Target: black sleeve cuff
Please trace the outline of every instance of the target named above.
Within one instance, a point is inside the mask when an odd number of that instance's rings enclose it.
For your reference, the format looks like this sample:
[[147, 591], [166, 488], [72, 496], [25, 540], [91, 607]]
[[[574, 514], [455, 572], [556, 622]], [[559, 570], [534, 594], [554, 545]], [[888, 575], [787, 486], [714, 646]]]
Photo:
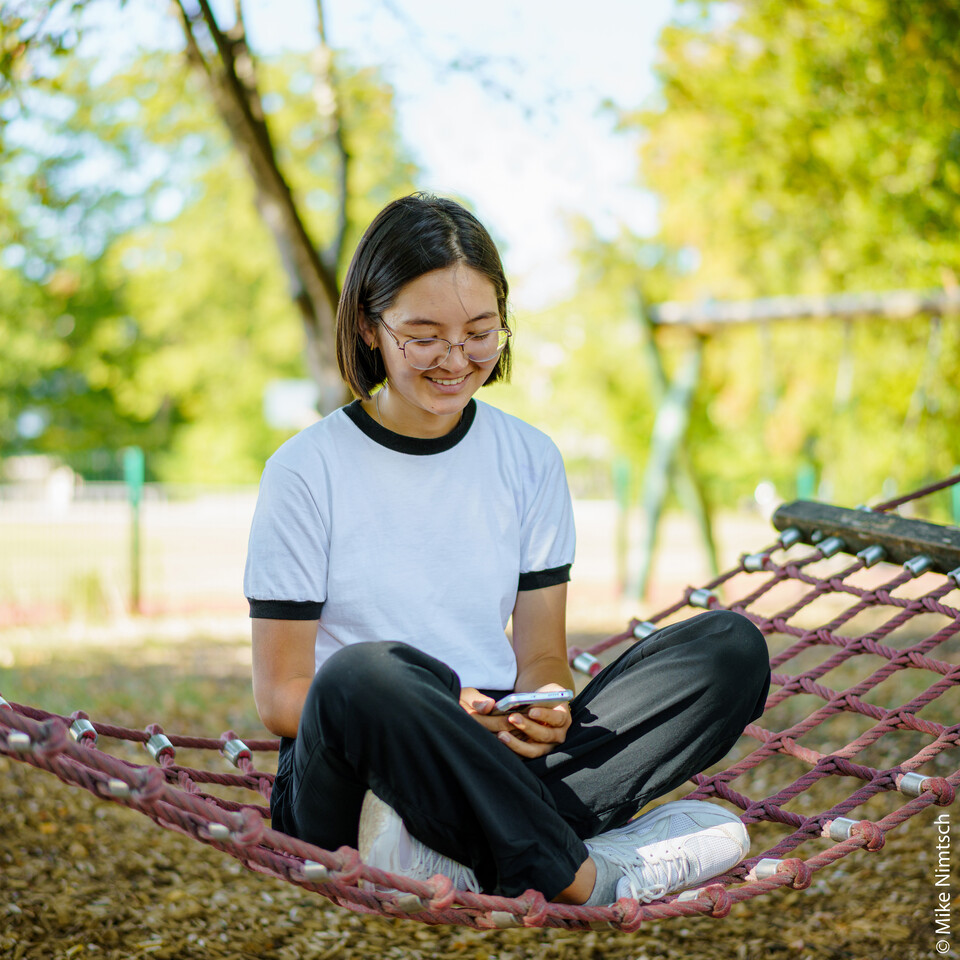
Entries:
[[253, 619], [304, 620], [319, 620], [324, 602], [308, 601], [294, 601], [262, 600], [247, 598], [250, 610], [249, 616]]
[[518, 590], [522, 591], [540, 589], [570, 581], [571, 563], [562, 566], [540, 571], [521, 573], [519, 577]]

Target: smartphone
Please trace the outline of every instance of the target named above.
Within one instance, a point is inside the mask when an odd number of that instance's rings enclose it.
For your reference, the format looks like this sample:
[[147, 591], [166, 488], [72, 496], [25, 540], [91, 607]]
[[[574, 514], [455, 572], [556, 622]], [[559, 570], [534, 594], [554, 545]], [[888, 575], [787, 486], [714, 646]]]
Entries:
[[514, 713], [526, 713], [530, 708], [535, 706], [550, 707], [571, 701], [574, 695], [572, 690], [563, 690], [561, 691], [551, 691], [516, 693], [510, 694], [497, 701], [488, 716], [496, 716]]

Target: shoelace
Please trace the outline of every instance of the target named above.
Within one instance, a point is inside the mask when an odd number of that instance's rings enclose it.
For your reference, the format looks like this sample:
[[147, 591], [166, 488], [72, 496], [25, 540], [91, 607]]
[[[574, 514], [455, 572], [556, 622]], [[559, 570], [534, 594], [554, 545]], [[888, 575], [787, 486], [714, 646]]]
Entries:
[[[625, 856], [621, 853], [602, 851], [608, 860], [621, 868], [629, 884], [631, 895], [636, 899], [644, 901], [656, 900], [684, 886], [688, 881], [695, 865], [685, 852], [680, 842], [665, 843], [666, 849], [654, 854], [645, 853], [642, 848], [635, 850], [633, 856]], [[652, 883], [640, 886], [639, 879], [650, 870]]]

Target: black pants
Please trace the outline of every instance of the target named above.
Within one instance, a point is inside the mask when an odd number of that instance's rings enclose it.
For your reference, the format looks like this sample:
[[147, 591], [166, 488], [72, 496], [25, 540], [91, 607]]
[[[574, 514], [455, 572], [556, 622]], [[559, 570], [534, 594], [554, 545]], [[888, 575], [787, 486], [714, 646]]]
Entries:
[[625, 823], [650, 800], [669, 792], [725, 755], [746, 725], [761, 714], [769, 686], [768, 654], [763, 636], [744, 616], [716, 610], [667, 627], [627, 651], [595, 677], [572, 702], [572, 723], [564, 743], [544, 757], [528, 760], [518, 756], [459, 707], [460, 680], [450, 667], [408, 645], [392, 641], [355, 644], [335, 653], [318, 671], [306, 700], [296, 740], [285, 742], [271, 804], [274, 828], [328, 849], [357, 845], [359, 811], [368, 787], [398, 812], [413, 835], [432, 848], [474, 869], [482, 889], [513, 897], [532, 887], [550, 899], [570, 884], [587, 855], [583, 840]]

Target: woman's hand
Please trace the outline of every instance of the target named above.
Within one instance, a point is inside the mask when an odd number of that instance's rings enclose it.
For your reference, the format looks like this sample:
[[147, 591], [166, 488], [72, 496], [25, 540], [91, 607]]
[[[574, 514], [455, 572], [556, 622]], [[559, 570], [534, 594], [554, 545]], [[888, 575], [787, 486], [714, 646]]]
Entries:
[[[476, 688], [462, 688], [460, 696], [460, 704], [464, 709], [509, 748], [522, 757], [533, 758], [545, 755], [564, 741], [571, 722], [569, 704], [561, 704], [551, 707], [532, 707], [527, 714], [516, 712], [502, 716], [489, 716], [495, 701], [483, 695]], [[548, 683], [538, 688], [539, 691], [558, 691], [565, 688], [555, 683]]]

